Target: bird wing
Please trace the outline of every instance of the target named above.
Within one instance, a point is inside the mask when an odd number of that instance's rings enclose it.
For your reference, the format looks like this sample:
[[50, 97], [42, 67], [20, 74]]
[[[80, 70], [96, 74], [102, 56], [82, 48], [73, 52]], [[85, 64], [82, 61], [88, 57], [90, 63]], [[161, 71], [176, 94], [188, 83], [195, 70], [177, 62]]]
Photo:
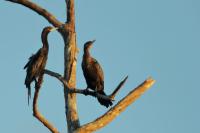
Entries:
[[28, 68], [28, 67], [33, 65], [35, 61], [37, 61], [41, 52], [41, 49], [39, 49], [36, 54], [32, 54], [29, 58], [29, 60], [24, 67], [24, 69]]
[[95, 81], [96, 85], [98, 91], [100, 91], [104, 90], [104, 74], [102, 68], [96, 59], [93, 58], [91, 65], [93, 66], [91, 66], [92, 72], [91, 70], [89, 74], [93, 81]]
[[93, 62], [94, 66], [92, 67], [96, 70], [94, 70], [96, 74], [97, 72], [98, 77], [97, 78], [101, 79], [99, 80], [103, 82], [104, 80], [104, 75], [102, 67], [100, 65], [96, 59], [94, 59], [94, 64]]
[[38, 52], [30, 57], [28, 62], [25, 66], [24, 69], [28, 68], [27, 69], [27, 76], [29, 77], [26, 77], [30, 80], [34, 80], [31, 78], [36, 77], [38, 76], [36, 75], [40, 72], [38, 71], [42, 63], [43, 59], [39, 59], [44, 57], [41, 56], [41, 50], [42, 49], [38, 50]]
[[31, 63], [32, 62], [35, 55], [34, 53], [33, 55], [29, 57], [29, 60], [24, 67], [25, 70]]
[[103, 71], [100, 65], [96, 59], [92, 58], [88, 61], [87, 61], [83, 59], [82, 66], [83, 73], [87, 83], [88, 87], [94, 90], [97, 88], [99, 90], [103, 90], [104, 88], [104, 76]]

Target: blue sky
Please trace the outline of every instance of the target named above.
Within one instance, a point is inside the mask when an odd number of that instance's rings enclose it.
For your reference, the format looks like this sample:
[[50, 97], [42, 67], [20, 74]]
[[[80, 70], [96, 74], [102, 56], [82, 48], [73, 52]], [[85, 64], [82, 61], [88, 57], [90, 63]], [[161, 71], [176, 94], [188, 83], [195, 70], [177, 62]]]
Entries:
[[[103, 0], [97, 1], [87, 0], [81, 1], [76, 0], [76, 22], [77, 40], [80, 51], [78, 56], [77, 73], [77, 87], [82, 88], [86, 87], [81, 68], [81, 62], [83, 45], [87, 40], [97, 39], [91, 53], [101, 64], [104, 70], [105, 78], [105, 88], [107, 93], [111, 92], [122, 78], [129, 74], [128, 81], [116, 98], [116, 103], [135, 87], [151, 75], [157, 81], [155, 85], [110, 124], [104, 128], [98, 131], [98, 133], [121, 133], [122, 131], [140, 133], [185, 133], [192, 132], [196, 133], [200, 132], [199, 122], [200, 118], [199, 94], [200, 92], [198, 85], [200, 72], [200, 63], [199, 59], [200, 55], [200, 16], [200, 0], [142, 0], [138, 1], [134, 0]], [[46, 20], [32, 11], [19, 5], [14, 4], [0, 0], [0, 16], [1, 20], [0, 29], [0, 58], [1, 62], [0, 75], [1, 90], [0, 97], [0, 103], [1, 107], [0, 114], [1, 131], [8, 133], [33, 133], [37, 132], [46, 133], [50, 132], [32, 116], [32, 107], [27, 105], [27, 92], [24, 84], [25, 72], [22, 68], [31, 54], [36, 52], [41, 46], [40, 34], [43, 28], [50, 25]], [[66, 126], [64, 111], [64, 101], [62, 85], [56, 79], [46, 76], [41, 92], [39, 106], [42, 113], [53, 123], [57, 126], [60, 132], [66, 132]], [[50, 46], [49, 57], [47, 68], [56, 72], [63, 73], [63, 42], [60, 34], [56, 32], [52, 32], [49, 36], [49, 42]], [[78, 107], [80, 120], [81, 124], [87, 123], [108, 110], [98, 104], [94, 98], [78, 95]], [[33, 0], [50, 11], [61, 21], [65, 22], [65, 8], [64, 1], [49, 1]]]

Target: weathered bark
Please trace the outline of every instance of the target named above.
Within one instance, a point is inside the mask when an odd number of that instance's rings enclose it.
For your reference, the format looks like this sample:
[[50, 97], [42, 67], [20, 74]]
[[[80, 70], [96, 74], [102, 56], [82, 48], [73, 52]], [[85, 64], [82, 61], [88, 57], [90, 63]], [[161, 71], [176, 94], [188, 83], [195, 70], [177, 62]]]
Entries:
[[73, 131], [80, 127], [80, 124], [78, 116], [76, 101], [76, 94], [74, 93], [68, 93], [68, 89], [72, 89], [76, 87], [76, 60], [77, 48], [76, 41], [75, 22], [75, 17], [74, 4], [74, 0], [66, 0], [66, 4], [67, 8], [66, 7], [67, 15], [67, 25], [66, 25], [61, 33], [63, 37], [65, 45], [64, 50], [64, 62], [65, 68], [64, 73], [64, 77], [70, 87], [71, 88], [68, 88], [64, 87], [64, 91], [65, 103], [66, 114], [68, 129], [68, 133], [73, 133]]
[[133, 90], [125, 97], [120, 101], [113, 107], [103, 115], [92, 122], [89, 123], [82, 126], [78, 129], [77, 128], [76, 133], [90, 133], [95, 131], [105, 126], [111, 122], [115, 118], [123, 111], [132, 103], [138, 98], [148, 89], [154, 84], [155, 80], [149, 78], [136, 88]]
[[[80, 126], [80, 124], [77, 110], [76, 99], [76, 93], [87, 94], [93, 96], [101, 97], [100, 93], [96, 95], [92, 92], [85, 92], [82, 90], [76, 89], [76, 65], [77, 61], [76, 58], [78, 49], [77, 47], [76, 40], [75, 23], [75, 19], [74, 0], [65, 0], [66, 6], [66, 12], [67, 16], [66, 23], [63, 23], [58, 20], [49, 12], [45, 9], [34, 3], [28, 0], [4, 0], [9, 1], [15, 3], [20, 4], [34, 11], [45, 18], [51, 24], [56, 27], [60, 27], [59, 31], [63, 38], [64, 42], [64, 77], [57, 73], [49, 71], [50, 70], [45, 70], [44, 73], [48, 74], [60, 80], [64, 86], [65, 109], [66, 115], [68, 133], [88, 133], [93, 132], [105, 126], [109, 123], [124, 110], [126, 109], [126, 107], [132, 103], [145, 91], [155, 82], [153, 79], [148, 79], [134, 90], [133, 90], [125, 97], [113, 107], [103, 115], [98, 118], [92, 122], [90, 122], [87, 124]], [[36, 86], [39, 88], [36, 87], [33, 102], [33, 113], [36, 118], [41, 122], [53, 133], [58, 133], [58, 130], [46, 119], [42, 115], [39, 111], [37, 104], [38, 98], [39, 96], [40, 86]], [[102, 96], [102, 98], [108, 98], [113, 100], [115, 96], [125, 82], [127, 78], [125, 78], [117, 87], [109, 97]], [[42, 82], [43, 75], [39, 78], [39, 82]]]
[[68, 84], [70, 88], [66, 87], [64, 87], [65, 105], [68, 128], [68, 133], [71, 133], [80, 126], [77, 110], [76, 99], [76, 94], [74, 93], [67, 93], [69, 92], [68, 89], [72, 89], [76, 87], [76, 50], [76, 43], [75, 36], [76, 36], [74, 32], [70, 32], [66, 35], [62, 37], [66, 37], [69, 39], [65, 39], [65, 46], [64, 50], [65, 58], [65, 68], [64, 77]]

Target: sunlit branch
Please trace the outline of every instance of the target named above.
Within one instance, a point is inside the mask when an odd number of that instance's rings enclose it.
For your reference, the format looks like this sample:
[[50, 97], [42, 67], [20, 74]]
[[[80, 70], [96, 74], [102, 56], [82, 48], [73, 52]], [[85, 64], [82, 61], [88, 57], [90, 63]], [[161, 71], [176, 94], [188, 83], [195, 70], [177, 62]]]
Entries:
[[113, 107], [103, 115], [98, 118], [95, 120], [89, 123], [82, 126], [78, 129], [75, 131], [78, 133], [93, 132], [105, 126], [113, 120], [123, 111], [132, 103], [138, 98], [149, 88], [154, 84], [155, 80], [149, 78], [136, 88], [133, 90], [126, 96]]

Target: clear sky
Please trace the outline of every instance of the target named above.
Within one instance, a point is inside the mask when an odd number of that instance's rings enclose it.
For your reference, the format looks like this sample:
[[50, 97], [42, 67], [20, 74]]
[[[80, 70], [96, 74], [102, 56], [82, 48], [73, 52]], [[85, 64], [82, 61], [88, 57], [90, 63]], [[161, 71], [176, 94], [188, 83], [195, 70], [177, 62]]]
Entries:
[[[136, 133], [200, 133], [200, 128], [199, 124], [200, 118], [199, 90], [200, 74], [200, 1], [198, 0], [97, 0], [76, 0], [76, 22], [77, 40], [80, 51], [78, 56], [77, 73], [77, 87], [82, 88], [86, 87], [81, 68], [81, 61], [83, 45], [88, 40], [97, 39], [91, 53], [101, 64], [103, 68], [105, 76], [105, 88], [107, 93], [110, 93], [125, 76], [129, 74], [129, 79], [124, 87], [116, 97], [116, 103], [135, 87], [151, 75], [157, 81], [155, 85], [110, 124], [104, 128], [98, 131], [98, 133], [119, 133], [123, 132]], [[27, 105], [27, 92], [24, 84], [25, 72], [23, 68], [28, 59], [31, 54], [36, 52], [41, 46], [40, 34], [43, 28], [50, 25], [45, 19], [27, 8], [1, 0], [0, 3], [0, 64], [0, 81], [1, 85], [0, 102], [0, 127], [2, 132], [7, 133], [48, 133], [50, 132], [32, 116], [32, 107]], [[41, 92], [39, 106], [41, 111], [62, 133], [66, 132], [66, 126], [64, 110], [64, 101], [62, 85], [56, 79], [46, 76]], [[49, 69], [63, 74], [63, 42], [59, 32], [52, 32], [49, 36], [49, 40], [50, 48], [47, 69]], [[78, 95], [78, 107], [81, 124], [89, 122], [108, 110], [99, 105], [95, 98]], [[65, 22], [65, 9], [64, 0], [60, 1], [54, 0], [47, 1], [33, 0], [50, 11], [61, 21]]]

